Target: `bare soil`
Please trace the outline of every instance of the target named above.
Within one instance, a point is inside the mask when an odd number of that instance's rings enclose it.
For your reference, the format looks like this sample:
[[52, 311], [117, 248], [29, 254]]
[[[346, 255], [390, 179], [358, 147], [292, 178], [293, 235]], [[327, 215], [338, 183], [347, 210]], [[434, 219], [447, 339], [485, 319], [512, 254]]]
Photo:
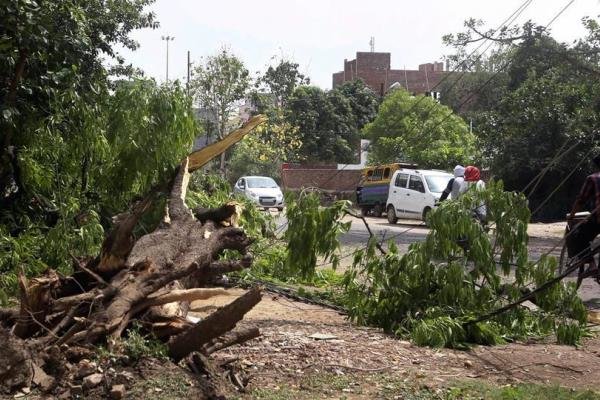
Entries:
[[[237, 357], [236, 363], [252, 376], [245, 398], [254, 398], [267, 388], [275, 392], [288, 390], [306, 392], [307, 398], [320, 398], [345, 396], [351, 398], [395, 398], [393, 388], [403, 383], [431, 388], [444, 387], [458, 381], [483, 381], [496, 384], [523, 382], [558, 385], [580, 389], [600, 389], [600, 338], [590, 338], [579, 348], [548, 343], [515, 343], [491, 347], [479, 346], [467, 351], [417, 347], [406, 341], [399, 340], [374, 328], [356, 327], [335, 311], [267, 294], [239, 325], [246, 326], [260, 326], [262, 336], [242, 345], [215, 354], [216, 358], [224, 360]], [[210, 299], [211, 306], [221, 306], [240, 294], [235, 292], [231, 295]], [[192, 307], [206, 307], [207, 301]]]

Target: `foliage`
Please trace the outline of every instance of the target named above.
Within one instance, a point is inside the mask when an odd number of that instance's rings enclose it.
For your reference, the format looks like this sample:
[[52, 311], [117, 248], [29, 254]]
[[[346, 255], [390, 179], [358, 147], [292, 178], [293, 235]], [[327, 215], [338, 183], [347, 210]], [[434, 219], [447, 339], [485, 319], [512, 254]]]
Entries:
[[281, 59], [275, 67], [270, 65], [262, 76], [257, 80], [257, 86], [263, 85], [267, 87], [270, 94], [274, 99], [275, 107], [282, 108], [286, 106], [287, 101], [292, 94], [295, 88], [300, 85], [309, 85], [310, 79], [298, 71], [299, 64], [289, 60]]
[[302, 145], [298, 153], [298, 158], [313, 162], [334, 162], [338, 163], [354, 162], [358, 153], [358, 147], [360, 139], [360, 130], [365, 123], [371, 121], [375, 114], [378, 103], [376, 96], [360, 80], [342, 86], [327, 92], [312, 86], [300, 86], [295, 90], [288, 103], [286, 119], [290, 124], [297, 127]]
[[126, 207], [171, 171], [188, 150], [197, 129], [190, 112], [190, 102], [178, 85], [159, 87], [151, 80], [133, 79], [134, 70], [124, 64], [116, 49], [120, 46], [133, 50], [138, 46], [128, 35], [134, 29], [157, 26], [154, 15], [145, 10], [152, 0], [139, 0], [46, 2], [8, 0], [0, 10], [0, 72], [4, 78], [0, 84], [0, 132], [2, 143], [0, 160], [0, 298], [14, 290], [16, 272], [22, 270], [28, 275], [36, 274], [49, 266], [63, 272], [70, 270], [72, 256], [96, 254], [106, 229], [110, 227], [110, 216]]
[[448, 389], [447, 399], [475, 399], [504, 400], [550, 399], [559, 400], [569, 400], [573, 399], [582, 400], [593, 400], [598, 398], [599, 394], [590, 390], [577, 390], [558, 386], [527, 383], [497, 387], [478, 382], [477, 384], [469, 383], [460, 384], [452, 388]]
[[268, 122], [256, 128], [253, 132], [242, 139], [235, 147], [229, 163], [232, 178], [236, 179], [241, 176], [248, 175], [270, 176], [277, 180], [281, 174], [281, 164], [287, 160], [296, 158], [296, 154], [302, 144], [298, 136], [298, 129], [285, 121], [280, 114], [273, 112]]
[[[504, 32], [494, 56], [494, 67], [483, 67], [479, 73], [465, 75], [450, 94], [442, 98], [444, 102], [473, 122], [484, 162], [496, 177], [503, 179], [508, 190], [521, 190], [549, 164], [550, 168], [540, 181], [534, 193], [529, 193], [530, 203], [533, 211], [552, 194], [551, 201], [535, 216], [543, 218], [563, 218], [582, 181], [592, 167], [588, 161], [598, 148], [598, 123], [600, 115], [599, 78], [600, 43], [598, 39], [598, 21], [585, 17], [583, 22], [588, 32], [587, 36], [570, 44], [556, 42], [546, 30], [529, 22], [521, 26], [511, 27]], [[468, 21], [468, 31], [453, 36], [448, 43], [455, 46], [457, 61], [466, 61], [470, 48], [481, 36], [478, 32], [484, 31], [480, 22]], [[485, 85], [477, 83], [487, 76], [494, 79]], [[567, 179], [567, 183], [554, 192], [563, 179]], [[457, 107], [466, 100], [465, 96], [473, 97], [461, 107]], [[575, 144], [569, 153], [563, 153]]]
[[[0, 231], [0, 270], [4, 275], [0, 287], [12, 290], [16, 272], [24, 267], [27, 275], [34, 275], [49, 266], [66, 273], [71, 265], [71, 255], [82, 256], [97, 254], [106, 229], [110, 227], [109, 217], [121, 211], [170, 174], [189, 149], [197, 128], [191, 113], [190, 103], [180, 86], [158, 86], [152, 81], [136, 79], [117, 83], [112, 94], [105, 93], [105, 97], [93, 105], [67, 91], [62, 100], [69, 103], [71, 108], [64, 108], [64, 103], [50, 105], [51, 116], [41, 122], [34, 132], [26, 131], [20, 138], [18, 161], [21, 181], [28, 193], [21, 193], [21, 201], [14, 201], [5, 207], [1, 215], [3, 227]], [[151, 224], [156, 221], [146, 220]]]
[[[223, 47], [216, 55], [206, 58], [199, 66], [194, 69], [194, 77], [191, 83], [193, 94], [199, 105], [207, 115], [208, 121], [216, 124], [218, 138], [221, 139], [228, 133], [230, 121], [236, 106], [247, 94], [250, 84], [249, 72], [240, 59], [230, 52], [227, 48]], [[225, 174], [225, 167], [226, 153], [222, 153], [220, 164], [220, 170]]]
[[290, 192], [286, 197], [288, 226], [284, 236], [287, 243], [287, 258], [284, 266], [286, 275], [293, 275], [297, 272], [301, 277], [309, 278], [314, 275], [318, 257], [323, 256], [325, 260], [331, 260], [334, 270], [340, 262], [336, 252], [340, 246], [338, 235], [349, 230], [351, 222], [342, 222], [341, 219], [349, 208], [351, 203], [344, 201], [339, 201], [328, 207], [321, 207], [318, 193], [302, 193], [297, 196]]
[[[544, 256], [537, 262], [527, 261], [527, 225], [530, 215], [524, 196], [504, 191], [501, 183], [491, 183], [485, 191], [469, 191], [457, 201], [446, 201], [428, 217], [431, 230], [424, 242], [412, 244], [406, 254], [400, 255], [395, 245], [391, 242], [388, 254], [383, 257], [376, 255], [374, 243], [367, 249], [356, 254], [353, 266], [346, 274], [345, 281], [346, 295], [351, 318], [359, 323], [379, 326], [400, 336], [410, 336], [418, 345], [460, 347], [467, 343], [495, 344], [502, 341], [541, 335], [554, 330], [562, 343], [577, 344], [586, 323], [585, 308], [577, 295], [574, 284], [558, 284], [536, 296], [537, 311], [517, 307], [485, 322], [469, 323], [472, 318], [483, 315], [519, 298], [530, 286], [537, 287], [551, 279], [556, 274], [556, 259]], [[493, 234], [488, 235], [485, 228], [472, 217], [472, 211], [483, 202], [488, 206], [488, 222], [493, 228]], [[502, 283], [510, 277], [510, 283]]]
[[56, 139], [56, 135], [49, 137], [44, 130], [57, 114], [59, 119], [73, 109], [68, 121], [62, 122], [60, 139], [67, 138], [69, 133], [77, 135], [86, 127], [85, 120], [95, 113], [96, 103], [102, 102], [110, 85], [105, 66], [106, 61], [124, 63], [115, 50], [115, 44], [134, 50], [138, 45], [127, 35], [134, 29], [157, 26], [153, 14], [143, 11], [152, 0], [118, 0], [107, 3], [101, 0], [58, 2], [25, 1], [7, 0], [0, 9], [0, 18], [3, 22], [0, 31], [0, 75], [4, 77], [0, 84], [0, 133], [2, 141], [0, 192], [5, 200], [28, 202], [36, 188], [29, 188], [20, 178], [20, 151], [35, 141], [41, 142]]
[[144, 357], [162, 358], [166, 359], [168, 356], [168, 350], [167, 345], [157, 339], [142, 334], [140, 325], [137, 325], [127, 330], [127, 338], [123, 340], [122, 345], [125, 352], [132, 360], [136, 361]]
[[366, 137], [372, 140], [370, 163], [387, 163], [401, 161], [408, 161], [413, 162], [424, 168], [439, 168], [446, 169], [458, 163], [466, 165], [471, 162], [476, 154], [474, 137], [463, 120], [448, 108], [427, 97], [413, 96], [403, 89], [397, 89], [388, 95], [384, 100], [374, 121], [366, 125], [364, 130]]

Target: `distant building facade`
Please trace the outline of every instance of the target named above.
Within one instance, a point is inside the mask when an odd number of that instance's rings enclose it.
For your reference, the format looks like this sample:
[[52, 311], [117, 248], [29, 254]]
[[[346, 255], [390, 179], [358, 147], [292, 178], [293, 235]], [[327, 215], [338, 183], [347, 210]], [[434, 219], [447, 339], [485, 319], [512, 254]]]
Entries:
[[344, 70], [333, 74], [332, 79], [332, 87], [334, 88], [348, 81], [360, 79], [378, 95], [383, 96], [392, 88], [402, 87], [411, 93], [418, 94], [423, 94], [431, 91], [443, 78], [448, 72], [444, 70], [444, 63], [440, 62], [421, 64], [418, 70], [395, 69], [391, 69], [391, 53], [385, 52], [357, 52], [355, 60], [344, 60]]

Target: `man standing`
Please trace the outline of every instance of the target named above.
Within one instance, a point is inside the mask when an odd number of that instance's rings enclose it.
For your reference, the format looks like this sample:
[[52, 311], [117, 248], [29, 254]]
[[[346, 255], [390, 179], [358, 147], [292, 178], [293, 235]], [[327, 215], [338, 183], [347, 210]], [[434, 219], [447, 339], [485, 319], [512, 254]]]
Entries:
[[584, 277], [595, 275], [596, 279], [600, 284], [600, 276], [598, 273], [598, 268], [593, 257], [589, 254], [590, 248], [590, 244], [600, 232], [600, 153], [592, 160], [596, 167], [596, 172], [588, 176], [574, 202], [571, 212], [568, 217], [568, 224], [572, 223], [577, 212], [583, 209], [586, 204], [593, 204], [593, 209], [590, 216], [585, 220], [574, 227], [574, 230], [569, 232], [566, 241], [569, 258], [576, 257], [583, 259], [585, 263], [590, 265], [588, 271], [583, 274], [579, 273], [579, 278], [578, 285]]

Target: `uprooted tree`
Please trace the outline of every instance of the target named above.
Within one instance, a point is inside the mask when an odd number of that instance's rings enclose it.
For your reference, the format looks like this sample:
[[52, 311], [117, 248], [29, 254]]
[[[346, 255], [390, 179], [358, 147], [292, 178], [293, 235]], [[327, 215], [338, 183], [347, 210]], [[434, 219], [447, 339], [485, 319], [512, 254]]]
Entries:
[[[263, 122], [264, 117], [256, 116], [240, 129], [219, 142], [192, 154], [181, 163], [175, 174], [133, 206], [130, 212], [122, 214], [105, 240], [98, 256], [85, 262], [76, 259], [76, 270], [71, 276], [62, 276], [50, 268], [35, 278], [19, 277], [20, 303], [18, 308], [0, 309], [0, 334], [3, 345], [0, 349], [0, 388], [8, 391], [35, 383], [48, 393], [70, 373], [66, 359], [78, 349], [105, 343], [109, 348], [117, 346], [122, 335], [134, 321], [166, 343], [171, 360], [180, 361], [194, 351], [206, 355], [233, 344], [245, 341], [258, 335], [257, 329], [233, 330], [237, 323], [261, 298], [260, 290], [255, 288], [195, 324], [186, 319], [189, 302], [221, 294], [225, 289], [205, 287], [217, 276], [249, 267], [253, 261], [248, 249], [253, 240], [236, 224], [241, 211], [239, 203], [229, 202], [216, 209], [188, 209], [185, 200], [190, 174]], [[164, 218], [155, 230], [135, 240], [132, 232], [139, 220], [163, 191], [168, 193]], [[219, 256], [226, 250], [236, 251], [239, 257], [220, 260]]]

